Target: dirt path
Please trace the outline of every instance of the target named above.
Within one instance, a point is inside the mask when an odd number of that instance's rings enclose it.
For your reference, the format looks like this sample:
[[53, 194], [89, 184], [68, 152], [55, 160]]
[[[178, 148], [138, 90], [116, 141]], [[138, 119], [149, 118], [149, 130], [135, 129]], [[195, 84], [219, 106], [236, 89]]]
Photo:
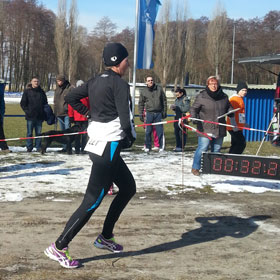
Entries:
[[57, 202], [45, 198], [27, 199], [21, 202], [2, 202], [0, 217], [0, 279], [26, 279], [30, 280], [59, 279], [83, 280], [88, 279], [135, 279], [139, 280], [154, 279], [178, 280], [187, 279], [255, 279], [280, 279], [279, 254], [280, 234], [280, 194], [267, 192], [263, 194], [238, 193], [226, 194], [187, 194], [171, 197], [158, 193], [137, 194], [125, 210], [115, 229], [117, 240], [126, 247], [124, 253], [116, 254], [96, 249], [92, 244], [101, 229], [105, 212], [113, 197], [107, 196], [103, 203], [86, 226], [71, 243], [70, 252], [73, 257], [81, 260], [83, 267], [73, 270], [64, 269], [56, 262], [49, 260], [42, 251], [61, 233], [66, 221], [82, 200], [82, 196], [56, 196]]

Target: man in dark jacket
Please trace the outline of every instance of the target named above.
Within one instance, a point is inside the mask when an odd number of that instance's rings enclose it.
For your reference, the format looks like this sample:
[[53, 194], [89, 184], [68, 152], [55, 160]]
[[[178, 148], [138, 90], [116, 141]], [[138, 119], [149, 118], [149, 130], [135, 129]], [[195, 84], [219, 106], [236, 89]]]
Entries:
[[[222, 90], [219, 84], [218, 78], [215, 76], [210, 76], [207, 80], [206, 85], [206, 89], [200, 92], [197, 96], [190, 110], [191, 116], [202, 120], [206, 120], [214, 122], [226, 123], [225, 117], [217, 119], [218, 117], [232, 110], [233, 109], [229, 101], [228, 97]], [[220, 152], [223, 143], [223, 139], [226, 134], [226, 127], [215, 124], [205, 122], [201, 121], [197, 121], [197, 129], [201, 132], [208, 134], [212, 139], [212, 141], [198, 133], [198, 146], [195, 153], [192, 168], [192, 173], [196, 176], [200, 175], [199, 171], [201, 167], [201, 157], [202, 153], [208, 150], [209, 145], [211, 145], [211, 152]], [[233, 114], [228, 116], [233, 116]]]
[[[142, 90], [140, 94], [138, 106], [139, 110], [139, 116], [141, 121], [144, 122], [144, 108], [146, 111], [146, 124], [157, 123], [155, 122], [160, 122], [167, 117], [167, 101], [166, 96], [163, 90], [159, 85], [155, 84], [152, 77], [148, 76], [146, 80], [147, 87]], [[145, 152], [149, 152], [151, 150], [152, 136], [151, 137], [152, 131], [152, 126], [147, 126], [145, 136]], [[164, 147], [163, 125], [156, 125], [156, 131], [159, 141], [160, 148], [159, 151], [163, 151]]]
[[[63, 130], [70, 128], [70, 122], [68, 114], [68, 105], [65, 101], [65, 97], [68, 93], [71, 88], [73, 88], [69, 82], [63, 74], [59, 74], [56, 78], [57, 84], [56, 91], [55, 89], [54, 96], [54, 113], [57, 118], [59, 125], [60, 129]], [[63, 145], [63, 147], [62, 152], [66, 152], [66, 145]]]
[[[25, 113], [25, 118], [27, 121], [27, 137], [33, 137], [33, 128], [35, 131], [35, 135], [38, 136], [41, 134], [42, 128], [42, 124], [45, 118], [44, 109], [44, 105], [48, 103], [47, 98], [45, 93], [40, 86], [39, 78], [33, 77], [30, 84], [29, 83], [24, 91], [20, 103], [21, 107]], [[27, 151], [30, 152], [33, 150], [33, 139], [27, 139], [26, 142]], [[35, 139], [35, 144], [37, 151], [41, 151], [41, 139]]]

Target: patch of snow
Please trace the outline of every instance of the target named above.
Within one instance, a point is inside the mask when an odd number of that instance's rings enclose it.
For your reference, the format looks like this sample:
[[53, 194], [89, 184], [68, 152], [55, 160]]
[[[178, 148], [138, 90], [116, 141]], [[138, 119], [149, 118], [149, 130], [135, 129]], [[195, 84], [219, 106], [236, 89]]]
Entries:
[[[12, 153], [4, 155], [0, 155], [1, 162], [0, 173], [0, 201], [19, 201], [28, 197], [35, 197], [39, 195], [46, 195], [47, 199], [54, 199], [55, 194], [80, 193], [84, 193], [86, 189], [91, 169], [91, 162], [88, 155], [74, 155], [61, 154], [57, 152], [58, 148], [50, 148], [46, 154], [42, 155], [36, 152], [27, 153], [25, 148], [11, 146]], [[173, 196], [178, 194], [192, 191], [206, 187], [211, 187], [213, 191], [222, 193], [237, 192], [243, 192], [260, 193], [268, 191], [280, 192], [280, 183], [274, 180], [270, 180], [219, 175], [206, 175], [196, 176], [192, 175], [191, 170], [193, 155], [192, 153], [185, 153], [182, 161], [182, 153], [166, 152], [161, 153], [153, 152], [149, 154], [130, 151], [126, 151], [122, 153], [123, 158], [134, 176], [139, 194], [149, 190], [160, 191]]]

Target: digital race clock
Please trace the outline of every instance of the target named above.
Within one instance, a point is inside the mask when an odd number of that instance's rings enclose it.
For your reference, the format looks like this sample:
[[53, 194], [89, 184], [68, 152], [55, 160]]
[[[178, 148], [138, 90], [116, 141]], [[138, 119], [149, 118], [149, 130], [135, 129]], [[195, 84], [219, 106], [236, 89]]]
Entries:
[[261, 157], [249, 155], [223, 154], [224, 153], [203, 153], [202, 160], [202, 173], [207, 174], [215, 174], [236, 176], [261, 178], [270, 179], [280, 180], [280, 158], [275, 158]]

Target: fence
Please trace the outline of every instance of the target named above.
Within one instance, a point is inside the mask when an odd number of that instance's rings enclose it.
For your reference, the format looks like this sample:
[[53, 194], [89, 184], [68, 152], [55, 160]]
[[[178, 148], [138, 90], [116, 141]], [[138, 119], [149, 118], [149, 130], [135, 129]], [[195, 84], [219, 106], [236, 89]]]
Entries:
[[[262, 130], [267, 130], [268, 127], [273, 115], [273, 110], [274, 98], [275, 90], [259, 89], [249, 89], [247, 95], [244, 100], [245, 104], [246, 112], [246, 120], [250, 127]], [[246, 139], [246, 141], [261, 141], [263, 138], [265, 133], [261, 132], [246, 131], [243, 132]]]

